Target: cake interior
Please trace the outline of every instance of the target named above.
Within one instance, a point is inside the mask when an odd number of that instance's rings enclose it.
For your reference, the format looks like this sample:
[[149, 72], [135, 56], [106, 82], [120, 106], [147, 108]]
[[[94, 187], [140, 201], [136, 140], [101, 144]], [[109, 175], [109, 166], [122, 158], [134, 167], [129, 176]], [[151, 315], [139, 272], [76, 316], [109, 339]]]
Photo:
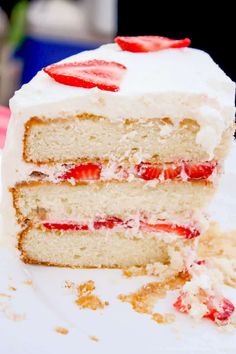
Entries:
[[21, 233], [19, 240], [19, 248], [22, 253], [24, 261], [30, 263], [38, 263], [48, 265], [66, 266], [75, 267], [96, 267], [119, 268], [124, 268], [132, 266], [142, 266], [151, 263], [159, 262], [165, 264], [170, 264], [171, 260], [171, 250], [181, 254], [185, 247], [194, 247], [195, 240], [187, 240], [183, 241], [182, 238], [165, 241], [166, 234], [160, 232], [159, 237], [142, 234], [142, 238], [138, 237], [129, 238], [125, 237], [122, 230], [114, 230], [78, 231], [71, 231], [45, 230], [41, 227], [36, 228], [30, 227]]

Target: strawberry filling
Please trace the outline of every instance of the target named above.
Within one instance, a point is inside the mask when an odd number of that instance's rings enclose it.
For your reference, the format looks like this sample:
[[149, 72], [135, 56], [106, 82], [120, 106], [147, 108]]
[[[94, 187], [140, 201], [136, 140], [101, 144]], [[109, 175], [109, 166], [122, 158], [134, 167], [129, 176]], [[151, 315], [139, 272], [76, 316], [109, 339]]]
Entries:
[[[134, 175], [137, 178], [142, 179], [147, 181], [152, 180], [172, 180], [176, 179], [183, 180], [205, 180], [209, 178], [217, 168], [217, 162], [214, 161], [201, 163], [194, 163], [188, 161], [184, 162], [169, 164], [162, 164], [146, 162], [142, 162], [132, 167], [117, 166], [116, 170], [112, 174], [119, 179], [128, 179], [130, 175]], [[106, 170], [106, 165], [90, 163], [82, 164], [69, 168], [66, 173], [62, 174], [58, 179], [65, 180], [73, 179], [77, 181], [84, 180], [97, 180], [101, 179], [103, 174]]]
[[[135, 222], [132, 219], [125, 221], [119, 218], [111, 216], [104, 218], [98, 218], [91, 223], [91, 225], [85, 224], [71, 223], [73, 222], [67, 223], [52, 223], [48, 222], [43, 224], [44, 227], [49, 230], [71, 231], [92, 230], [109, 229], [113, 229], [117, 227], [122, 227], [126, 229], [132, 229], [134, 226], [131, 225]], [[186, 239], [191, 239], [196, 237], [200, 235], [200, 231], [195, 228], [183, 226], [175, 225], [177, 224], [166, 223], [162, 221], [155, 224], [150, 224], [145, 221], [139, 221], [139, 230], [150, 232], [158, 232], [173, 233]]]

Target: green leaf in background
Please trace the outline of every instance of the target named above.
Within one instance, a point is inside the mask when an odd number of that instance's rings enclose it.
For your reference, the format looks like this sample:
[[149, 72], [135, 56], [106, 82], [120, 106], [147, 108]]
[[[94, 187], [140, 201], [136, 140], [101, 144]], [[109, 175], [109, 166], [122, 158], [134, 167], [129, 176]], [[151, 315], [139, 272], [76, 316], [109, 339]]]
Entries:
[[11, 14], [10, 22], [10, 26], [8, 39], [11, 45], [15, 47], [19, 47], [23, 40], [25, 35], [26, 23], [26, 15], [28, 7], [28, 1], [26, 0], [21, 0], [17, 2], [17, 3], [14, 7]]

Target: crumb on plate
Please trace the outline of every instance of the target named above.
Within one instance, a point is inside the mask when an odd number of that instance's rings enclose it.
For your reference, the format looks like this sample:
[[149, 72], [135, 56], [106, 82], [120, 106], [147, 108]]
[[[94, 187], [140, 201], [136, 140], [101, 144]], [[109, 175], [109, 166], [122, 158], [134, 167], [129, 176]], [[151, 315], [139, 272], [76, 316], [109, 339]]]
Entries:
[[56, 327], [55, 330], [56, 332], [63, 335], [67, 335], [69, 332], [69, 330], [67, 328], [63, 327]]

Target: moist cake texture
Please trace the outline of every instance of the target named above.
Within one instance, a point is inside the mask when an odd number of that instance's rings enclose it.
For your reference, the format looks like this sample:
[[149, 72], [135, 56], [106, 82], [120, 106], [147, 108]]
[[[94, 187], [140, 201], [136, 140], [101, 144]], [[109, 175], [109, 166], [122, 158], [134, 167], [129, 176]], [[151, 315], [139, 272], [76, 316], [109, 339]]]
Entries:
[[[207, 227], [207, 207], [214, 194], [232, 138], [234, 126], [234, 84], [205, 52], [190, 48], [169, 48], [137, 53], [122, 49], [118, 44], [109, 44], [92, 51], [84, 52], [69, 58], [40, 72], [17, 92], [10, 102], [12, 114], [3, 159], [3, 200], [4, 236], [16, 242], [24, 262], [73, 267], [120, 267], [140, 266], [155, 262], [172, 265], [169, 249], [180, 253], [184, 259], [183, 265], [188, 262], [185, 250], [196, 250], [198, 239]], [[93, 83], [93, 75], [100, 79], [99, 83]], [[83, 75], [91, 75], [86, 82]], [[58, 74], [57, 70], [64, 70], [63, 75]]]

